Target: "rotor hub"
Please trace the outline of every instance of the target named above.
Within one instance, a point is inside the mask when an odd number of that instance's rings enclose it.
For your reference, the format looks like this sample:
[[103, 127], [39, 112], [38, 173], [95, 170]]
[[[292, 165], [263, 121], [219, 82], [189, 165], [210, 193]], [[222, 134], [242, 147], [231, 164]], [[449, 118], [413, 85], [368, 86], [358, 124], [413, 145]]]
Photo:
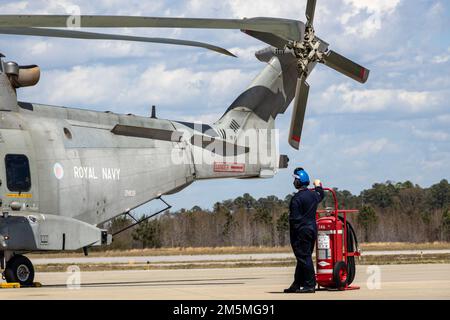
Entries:
[[321, 43], [315, 35], [314, 27], [308, 25], [305, 30], [305, 35], [303, 41], [292, 41], [288, 43], [286, 47], [293, 50], [294, 54], [298, 60], [299, 75], [308, 75], [309, 72], [308, 67], [309, 64], [315, 62], [322, 62], [323, 58], [324, 52], [320, 51], [320, 47]]

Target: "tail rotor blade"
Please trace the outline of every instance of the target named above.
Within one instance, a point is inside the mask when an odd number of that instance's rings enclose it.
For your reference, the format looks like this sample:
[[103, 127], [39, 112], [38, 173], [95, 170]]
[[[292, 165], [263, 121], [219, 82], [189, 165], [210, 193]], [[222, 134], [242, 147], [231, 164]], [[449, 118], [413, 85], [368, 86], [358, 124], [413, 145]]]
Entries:
[[304, 76], [303, 76], [297, 80], [296, 93], [294, 103], [291, 121], [289, 133], [289, 144], [294, 148], [298, 150], [300, 145], [301, 137], [302, 130], [305, 116], [307, 102], [309, 91], [309, 86]]
[[308, 0], [306, 8], [306, 15], [307, 21], [309, 26], [312, 26], [314, 18], [316, 5], [316, 0]]
[[324, 64], [341, 73], [361, 83], [365, 83], [368, 78], [370, 70], [369, 70], [358, 64], [333, 51], [329, 51], [323, 56]]

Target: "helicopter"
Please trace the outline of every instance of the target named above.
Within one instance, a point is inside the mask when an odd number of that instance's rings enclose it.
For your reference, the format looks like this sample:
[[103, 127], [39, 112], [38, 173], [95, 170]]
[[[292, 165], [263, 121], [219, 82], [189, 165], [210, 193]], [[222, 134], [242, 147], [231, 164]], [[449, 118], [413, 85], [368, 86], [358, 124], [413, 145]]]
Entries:
[[[0, 262], [6, 282], [17, 282], [24, 286], [32, 286], [35, 274], [33, 264], [24, 254], [28, 252], [78, 250], [82, 248], [87, 255], [87, 248], [111, 244], [114, 235], [102, 227], [105, 223], [150, 201], [161, 200], [169, 208], [162, 196], [179, 192], [195, 181], [210, 179], [236, 178], [245, 179], [269, 178], [288, 165], [288, 156], [279, 155], [274, 121], [294, 101], [288, 140], [292, 148], [299, 149], [309, 90], [307, 79], [317, 63], [323, 64], [361, 83], [366, 83], [370, 70], [329, 49], [329, 44], [317, 37], [313, 26], [316, 0], [308, 0], [306, 8], [306, 22], [286, 19], [262, 17], [238, 19], [224, 19], [81, 15], [77, 17], [82, 28], [181, 28], [236, 29], [265, 43], [267, 47], [254, 53], [257, 59], [267, 64], [245, 91], [241, 93], [216, 122], [210, 125], [157, 118], [155, 107], [148, 117], [54, 106], [18, 101], [17, 91], [38, 84], [41, 69], [35, 65], [23, 66], [0, 57], [0, 200], [2, 212], [0, 218]], [[226, 49], [202, 42], [99, 33], [68, 29], [73, 15], [0, 15], [0, 34], [81, 39], [97, 39], [171, 44], [197, 47], [230, 56], [235, 56]]]

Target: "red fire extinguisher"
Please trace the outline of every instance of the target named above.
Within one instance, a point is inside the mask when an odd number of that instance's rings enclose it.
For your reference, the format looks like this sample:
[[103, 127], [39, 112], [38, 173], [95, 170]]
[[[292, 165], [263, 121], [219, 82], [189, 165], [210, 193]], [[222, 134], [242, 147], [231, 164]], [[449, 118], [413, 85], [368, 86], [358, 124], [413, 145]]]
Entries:
[[316, 280], [319, 287], [342, 290], [359, 289], [359, 287], [354, 286], [350, 286], [354, 279], [356, 271], [355, 262], [355, 257], [360, 255], [357, 247], [358, 245], [356, 235], [352, 226], [347, 220], [347, 213], [355, 213], [359, 210], [339, 210], [336, 194], [334, 190], [329, 188], [324, 188], [324, 191], [330, 192], [333, 196], [334, 202], [334, 209], [318, 210], [316, 216], [317, 220], [318, 236], [316, 246]]

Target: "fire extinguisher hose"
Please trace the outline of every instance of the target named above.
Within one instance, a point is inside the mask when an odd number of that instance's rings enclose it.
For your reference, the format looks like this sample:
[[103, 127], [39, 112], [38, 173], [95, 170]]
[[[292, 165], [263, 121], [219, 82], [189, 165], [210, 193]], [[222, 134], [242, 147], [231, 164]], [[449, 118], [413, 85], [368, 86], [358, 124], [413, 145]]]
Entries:
[[[347, 252], [354, 252], [358, 250], [358, 243], [355, 230], [349, 221], [346, 222], [347, 234], [347, 249], [346, 247]], [[354, 280], [356, 273], [355, 257], [353, 256], [347, 258], [347, 268], [348, 272], [347, 283], [349, 286]], [[339, 218], [344, 224], [344, 220], [343, 217], [339, 216]]]

